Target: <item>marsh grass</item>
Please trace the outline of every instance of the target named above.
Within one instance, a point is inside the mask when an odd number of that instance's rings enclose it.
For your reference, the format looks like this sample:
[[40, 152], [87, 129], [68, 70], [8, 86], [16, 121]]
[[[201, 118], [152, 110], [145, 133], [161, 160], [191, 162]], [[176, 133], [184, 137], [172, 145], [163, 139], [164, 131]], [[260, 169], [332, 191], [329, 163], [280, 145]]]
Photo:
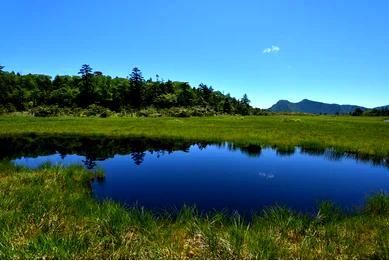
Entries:
[[328, 202], [322, 204], [315, 215], [309, 216], [280, 207], [269, 208], [247, 221], [237, 213], [229, 214], [218, 212], [202, 215], [194, 207], [185, 207], [174, 214], [165, 211], [158, 215], [141, 207], [125, 208], [116, 203], [109, 201], [98, 202], [91, 197], [90, 185], [92, 180], [103, 177], [103, 172], [90, 172], [79, 166], [67, 167], [45, 164], [36, 169], [30, 169], [4, 162], [0, 163], [0, 259], [151, 259], [294, 259], [298, 258], [311, 259], [344, 259], [389, 258], [389, 197], [382, 192], [368, 199], [364, 208], [360, 212], [343, 213], [340, 209]]
[[383, 121], [384, 117], [321, 116], [297, 115], [273, 115], [271, 116], [249, 116], [245, 117], [237, 116], [175, 118], [164, 117], [156, 118], [113, 117], [104, 119], [98, 118], [63, 117], [39, 118], [24, 116], [0, 116], [0, 136], [7, 136], [23, 134], [50, 135], [54, 136], [63, 135], [97, 136], [116, 137], [144, 137], [162, 139], [182, 139], [207, 142], [232, 142], [237, 145], [243, 145], [248, 144], [280, 148], [280, 153], [290, 153], [297, 145], [306, 151], [315, 151], [322, 152], [326, 149], [331, 149], [340, 154], [354, 154], [361, 158], [374, 158], [378, 160], [385, 159], [389, 162], [389, 125]]

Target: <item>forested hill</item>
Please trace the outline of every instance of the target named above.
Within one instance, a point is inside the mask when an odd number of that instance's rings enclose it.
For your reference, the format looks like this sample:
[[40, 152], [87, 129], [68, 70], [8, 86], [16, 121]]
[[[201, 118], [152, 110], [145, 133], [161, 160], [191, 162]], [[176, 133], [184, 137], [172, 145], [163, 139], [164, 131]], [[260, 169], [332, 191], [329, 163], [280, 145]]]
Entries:
[[63, 111], [73, 112], [78, 111], [92, 111], [117, 112], [129, 112], [158, 113], [162, 111], [168, 114], [181, 116], [227, 114], [238, 114], [245, 115], [263, 113], [260, 109], [252, 108], [246, 93], [240, 100], [215, 90], [211, 87], [204, 84], [194, 87], [185, 82], [171, 81], [162, 81], [157, 74], [155, 81], [151, 79], [145, 80], [139, 68], [134, 68], [128, 78], [113, 77], [105, 75], [98, 71], [93, 71], [89, 65], [83, 65], [77, 76], [57, 76], [53, 78], [47, 75], [33, 74], [21, 75], [17, 73], [4, 71], [4, 67], [0, 67], [0, 112], [29, 111], [36, 115], [46, 115], [57, 114]]
[[286, 100], [280, 100], [269, 109], [269, 111], [276, 112], [297, 112], [317, 114], [348, 114], [354, 112], [358, 108], [362, 110], [362, 111], [367, 109], [363, 107], [355, 105], [348, 105], [330, 104], [319, 102], [313, 101], [306, 99], [302, 100], [302, 101], [295, 103], [290, 102]]

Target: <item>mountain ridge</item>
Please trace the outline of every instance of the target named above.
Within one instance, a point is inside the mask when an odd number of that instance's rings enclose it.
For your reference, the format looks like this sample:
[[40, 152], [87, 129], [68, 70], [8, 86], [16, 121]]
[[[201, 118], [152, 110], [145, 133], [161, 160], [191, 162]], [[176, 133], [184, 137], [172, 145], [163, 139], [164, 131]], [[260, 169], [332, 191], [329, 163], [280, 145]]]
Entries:
[[272, 112], [298, 112], [302, 113], [323, 114], [348, 114], [355, 111], [355, 109], [360, 108], [361, 110], [376, 109], [388, 108], [389, 105], [381, 106], [373, 108], [369, 108], [357, 105], [343, 104], [330, 103], [326, 103], [304, 99], [299, 102], [295, 103], [282, 99], [270, 107], [268, 110]]

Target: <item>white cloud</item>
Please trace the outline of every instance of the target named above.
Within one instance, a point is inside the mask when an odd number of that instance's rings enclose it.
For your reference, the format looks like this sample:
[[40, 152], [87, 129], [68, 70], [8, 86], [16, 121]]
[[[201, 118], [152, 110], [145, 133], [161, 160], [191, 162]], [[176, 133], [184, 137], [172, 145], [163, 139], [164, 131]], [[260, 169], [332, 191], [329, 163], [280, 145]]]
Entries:
[[269, 48], [267, 48], [263, 50], [263, 52], [264, 54], [277, 53], [281, 50], [280, 49], [278, 46], [273, 45]]

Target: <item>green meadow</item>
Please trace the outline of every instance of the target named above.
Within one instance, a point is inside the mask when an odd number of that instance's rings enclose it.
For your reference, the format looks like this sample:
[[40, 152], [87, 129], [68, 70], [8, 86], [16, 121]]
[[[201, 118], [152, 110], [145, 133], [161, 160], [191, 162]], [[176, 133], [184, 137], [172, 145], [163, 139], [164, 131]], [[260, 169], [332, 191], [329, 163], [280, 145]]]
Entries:
[[122, 137], [126, 136], [160, 138], [176, 138], [212, 142], [220, 142], [227, 141], [239, 144], [254, 144], [264, 146], [270, 146], [287, 149], [296, 146], [300, 146], [307, 149], [318, 150], [329, 148], [341, 153], [351, 153], [363, 157], [389, 158], [389, 123], [384, 122], [385, 117], [321, 116], [295, 115], [274, 115], [270, 116], [231, 116], [176, 118], [162, 117], [158, 118], [136, 117], [115, 117], [103, 118], [81, 117], [53, 117], [43, 118], [27, 116], [0, 116], [0, 136], [8, 136], [16, 134], [59, 135], [74, 135]]

